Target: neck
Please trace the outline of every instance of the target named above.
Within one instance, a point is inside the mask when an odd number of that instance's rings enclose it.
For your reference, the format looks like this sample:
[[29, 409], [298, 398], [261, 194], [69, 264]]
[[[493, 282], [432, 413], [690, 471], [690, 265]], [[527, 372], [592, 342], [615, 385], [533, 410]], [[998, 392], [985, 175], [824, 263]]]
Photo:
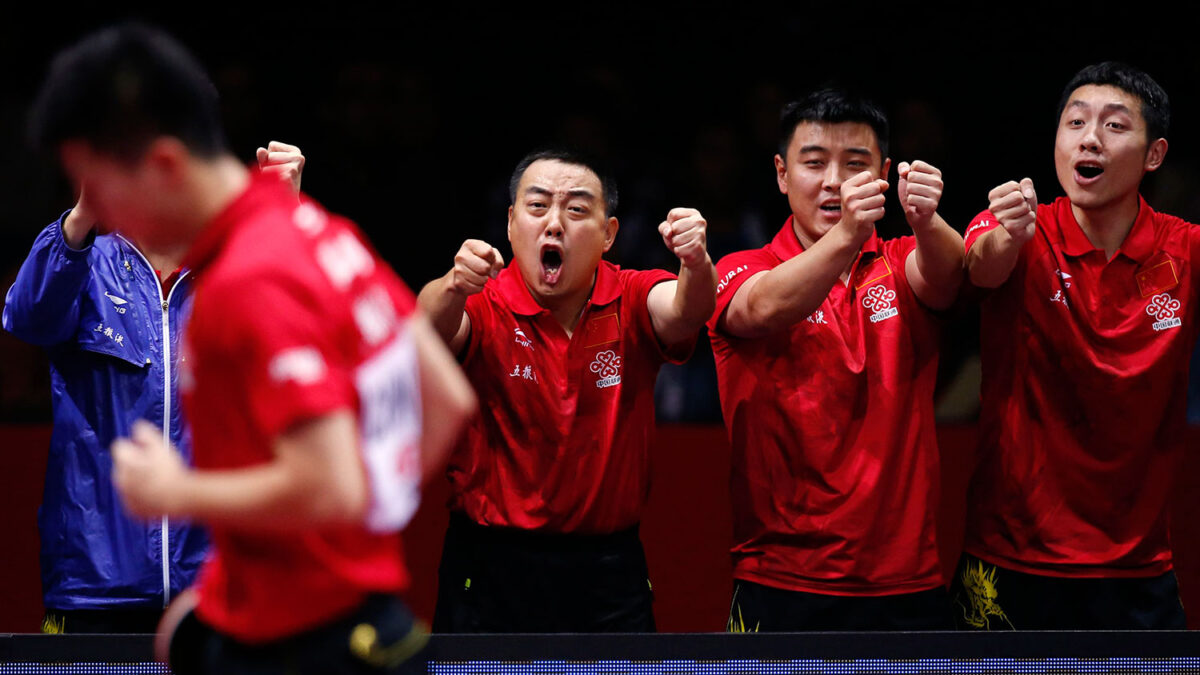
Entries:
[[1115, 204], [1090, 209], [1071, 204], [1072, 212], [1077, 222], [1093, 246], [1104, 250], [1107, 257], [1111, 259], [1131, 230], [1136, 219], [1140, 205], [1138, 195], [1135, 193]]
[[212, 159], [196, 159], [187, 171], [174, 214], [175, 225], [162, 241], [142, 241], [136, 242], [140, 249], [149, 256], [151, 252], [181, 261], [188, 250], [197, 238], [220, 213], [245, 190], [249, 180], [249, 171], [231, 156], [222, 155]]
[[550, 302], [536, 296], [538, 303], [547, 309], [567, 334], [571, 335], [578, 324], [595, 284], [597, 273], [594, 273], [591, 283], [587, 287], [563, 297]]

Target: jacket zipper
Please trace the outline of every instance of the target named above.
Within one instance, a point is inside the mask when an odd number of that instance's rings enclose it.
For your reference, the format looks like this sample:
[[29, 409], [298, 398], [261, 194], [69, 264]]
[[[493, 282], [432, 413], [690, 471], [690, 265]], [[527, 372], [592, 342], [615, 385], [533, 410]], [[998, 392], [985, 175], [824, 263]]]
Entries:
[[[164, 444], [170, 447], [171, 384], [170, 379], [172, 370], [171, 357], [169, 318], [169, 303], [174, 291], [188, 274], [186, 270], [182, 272], [173, 284], [165, 299], [162, 295], [162, 285], [153, 267], [139, 249], [121, 235], [117, 235], [135, 251], [151, 272], [155, 274], [156, 282], [155, 286], [159, 296], [161, 309], [163, 367], [164, 375], [163, 386], [164, 406], [162, 427]], [[164, 515], [161, 520], [161, 546], [163, 601], [164, 608], [168, 606], [171, 598], [169, 565], [170, 561], [169, 548], [169, 519]]]

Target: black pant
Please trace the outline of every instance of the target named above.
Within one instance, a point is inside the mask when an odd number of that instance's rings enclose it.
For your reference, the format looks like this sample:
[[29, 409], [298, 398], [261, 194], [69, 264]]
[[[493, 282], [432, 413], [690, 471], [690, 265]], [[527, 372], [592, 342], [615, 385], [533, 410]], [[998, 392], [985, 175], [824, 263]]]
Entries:
[[119, 634], [123, 633], [138, 634], [151, 634], [156, 632], [157, 625], [163, 614], [163, 607], [140, 609], [82, 610], [65, 610], [47, 609], [44, 615], [42, 626], [42, 633], [69, 633], [73, 634], [104, 633]]
[[439, 573], [439, 590], [433, 632], [462, 633], [501, 632], [653, 632], [655, 628], [652, 607], [653, 599], [644, 554], [636, 527], [612, 534], [590, 535], [543, 533], [513, 529], [481, 526], [454, 512], [447, 530]]
[[994, 565], [964, 553], [960, 560], [951, 588], [956, 623], [961, 630], [1100, 630], [1184, 629], [1186, 624], [1174, 572], [1147, 578], [1065, 578], [1028, 574]]
[[175, 675], [248, 675], [252, 674], [283, 675], [351, 674], [364, 675], [426, 673], [427, 665], [421, 654], [428, 637], [398, 597], [387, 595], [372, 595], [350, 614], [315, 629], [265, 644], [247, 645], [220, 634], [190, 613], [180, 623], [171, 639], [169, 664]]
[[728, 632], [843, 631], [890, 631], [947, 630], [953, 627], [946, 590], [940, 587], [920, 592], [881, 596], [838, 596], [781, 589], [739, 579], [735, 580], [734, 591], [727, 628]]

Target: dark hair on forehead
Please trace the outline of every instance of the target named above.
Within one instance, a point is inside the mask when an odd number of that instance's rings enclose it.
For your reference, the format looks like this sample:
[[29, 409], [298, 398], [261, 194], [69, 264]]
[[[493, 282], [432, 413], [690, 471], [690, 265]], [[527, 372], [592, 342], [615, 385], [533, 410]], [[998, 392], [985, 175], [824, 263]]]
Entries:
[[138, 159], [155, 137], [175, 136], [198, 156], [213, 156], [225, 150], [226, 144], [220, 119], [218, 93], [202, 67], [182, 45], [161, 30], [139, 23], [125, 23], [94, 32], [57, 55], [30, 111], [29, 135], [38, 149], [49, 152], [66, 140], [84, 140], [96, 150], [126, 160]]
[[585, 168], [593, 172], [600, 179], [604, 200], [606, 217], [611, 217], [618, 206], [618, 191], [616, 182], [611, 173], [595, 158], [576, 151], [560, 149], [544, 149], [529, 153], [519, 161], [509, 181], [509, 192], [510, 204], [516, 205], [518, 187], [524, 174], [533, 163], [543, 160], [551, 160]]
[[1127, 64], [1114, 61], [1108, 61], [1087, 66], [1073, 76], [1064, 89], [1060, 98], [1057, 111], [1056, 122], [1060, 121], [1072, 94], [1081, 87], [1088, 85], [1105, 85], [1115, 87], [1137, 98], [1141, 104], [1141, 114], [1146, 124], [1147, 140], [1152, 141], [1159, 138], [1166, 138], [1169, 130], [1171, 113], [1169, 99], [1165, 91], [1152, 77], [1143, 71]]
[[845, 122], [866, 124], [873, 130], [880, 152], [882, 161], [888, 157], [889, 122], [882, 109], [869, 99], [848, 89], [830, 87], [814, 91], [801, 99], [787, 104], [781, 114], [778, 153], [786, 162], [788, 149], [797, 127], [804, 122], [845, 123]]

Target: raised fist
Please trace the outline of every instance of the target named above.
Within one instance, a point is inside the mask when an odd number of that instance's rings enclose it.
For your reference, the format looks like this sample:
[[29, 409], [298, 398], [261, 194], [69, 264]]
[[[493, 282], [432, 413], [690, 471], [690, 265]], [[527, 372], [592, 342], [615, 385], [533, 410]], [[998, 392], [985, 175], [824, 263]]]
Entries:
[[1037, 198], [1031, 179], [1026, 178], [1018, 182], [1010, 181], [989, 191], [989, 210], [1016, 243], [1022, 244], [1032, 238], [1036, 225]]
[[942, 174], [940, 170], [925, 162], [917, 160], [912, 163], [903, 162], [898, 165], [898, 196], [907, 221], [914, 230], [922, 229], [928, 226], [936, 212], [943, 190]]
[[285, 182], [290, 185], [295, 192], [299, 193], [305, 158], [298, 147], [277, 141], [271, 141], [266, 148], [259, 147], [256, 152], [257, 160], [260, 168], [263, 172], [276, 174]]
[[451, 288], [455, 291], [467, 296], [481, 292], [488, 278], [496, 278], [505, 265], [500, 251], [480, 240], [469, 239], [464, 242], [455, 256], [455, 262], [452, 272]]
[[681, 261], [685, 267], [692, 267], [705, 263], [708, 259], [706, 244], [706, 221], [699, 211], [689, 208], [675, 208], [668, 213], [666, 219], [659, 225], [658, 229], [666, 245]]

